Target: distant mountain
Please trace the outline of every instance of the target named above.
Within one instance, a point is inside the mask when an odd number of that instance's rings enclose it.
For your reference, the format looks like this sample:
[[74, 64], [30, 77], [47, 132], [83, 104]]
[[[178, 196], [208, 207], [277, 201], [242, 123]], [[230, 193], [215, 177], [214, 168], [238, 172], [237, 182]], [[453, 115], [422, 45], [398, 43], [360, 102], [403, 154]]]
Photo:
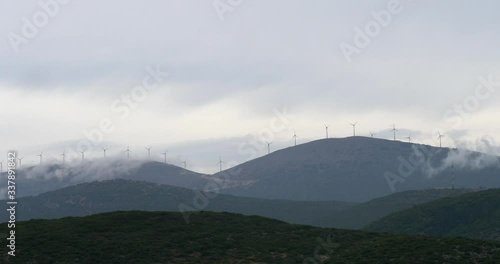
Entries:
[[466, 237], [478, 239], [483, 239], [500, 240], [500, 189], [492, 189], [478, 192], [471, 193], [456, 197], [445, 198], [424, 204], [399, 212], [392, 214], [377, 221], [367, 226], [366, 230], [381, 232], [442, 236]]
[[[500, 263], [500, 243], [457, 238], [439, 238], [431, 237], [382, 234], [294, 225], [255, 216], [246, 216], [224, 213], [204, 212], [193, 216], [191, 224], [186, 224], [181, 213], [127, 211], [108, 213], [78, 218], [67, 218], [51, 220], [35, 220], [16, 223], [16, 257], [7, 255], [8, 247], [2, 246], [0, 250], [0, 262], [5, 264], [16, 263], [171, 263], [419, 263]], [[6, 224], [0, 224], [0, 233], [7, 234], [9, 230]]]
[[[17, 176], [16, 183], [18, 187], [16, 190], [18, 197], [35, 195], [80, 183], [120, 178], [125, 179], [154, 182], [153, 183], [172, 185], [189, 188], [203, 188], [207, 183], [212, 181], [208, 175], [201, 174], [172, 165], [158, 162], [116, 159], [102, 159], [69, 164], [57, 164], [33, 166], [17, 170]], [[1, 179], [6, 179], [6, 173], [3, 173]]]
[[347, 229], [361, 229], [367, 225], [392, 213], [413, 207], [415, 205], [423, 204], [428, 202], [446, 197], [452, 197], [475, 191], [471, 189], [427, 189], [425, 190], [421, 190], [405, 191], [374, 199], [367, 202], [356, 205], [334, 213], [323, 219], [321, 219], [312, 225], [319, 226]]
[[[207, 204], [200, 210], [221, 212], [222, 211], [238, 213], [249, 215], [258, 215], [286, 221], [291, 223], [310, 224], [319, 218], [323, 218], [332, 213], [346, 208], [353, 205], [352, 203], [329, 201], [314, 202], [304, 201], [270, 200], [251, 198], [244, 198], [221, 194], [217, 195], [198, 192], [185, 188], [155, 184], [150, 182], [117, 179], [88, 183], [84, 183], [45, 193], [37, 196], [23, 197], [18, 199], [17, 219], [22, 220], [46, 218], [59, 218], [69, 216], [82, 216], [99, 213], [123, 210], [166, 211], [179, 211], [179, 205], [184, 204], [196, 210], [195, 202], [202, 204], [202, 196], [209, 196]], [[7, 221], [8, 217], [4, 214], [0, 221]], [[2, 200], [1, 204], [7, 204]]]
[[500, 187], [500, 161], [499, 157], [464, 150], [441, 148], [403, 142], [363, 137], [351, 137], [349, 138], [335, 138], [319, 140], [283, 149], [239, 165], [228, 170], [214, 175], [221, 178], [225, 175], [229, 175], [230, 185], [221, 192], [242, 196], [273, 199], [308, 200], [329, 200], [362, 202], [396, 192], [408, 190], [435, 188], [449, 188], [452, 184], [460, 188], [476, 188], [480, 186], [490, 188]]

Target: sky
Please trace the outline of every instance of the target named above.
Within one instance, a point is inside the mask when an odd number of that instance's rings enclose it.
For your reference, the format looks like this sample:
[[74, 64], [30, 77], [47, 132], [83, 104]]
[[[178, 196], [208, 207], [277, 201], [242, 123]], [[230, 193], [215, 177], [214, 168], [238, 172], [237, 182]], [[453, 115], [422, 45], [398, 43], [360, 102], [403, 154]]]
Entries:
[[392, 128], [396, 124], [398, 140], [407, 141], [410, 134], [412, 141], [437, 146], [438, 132], [444, 135], [443, 146], [483, 150], [484, 142], [498, 155], [500, 100], [500, 52], [499, 1], [402, 1], [208, 0], [86, 1], [64, 0], [0, 1], [0, 151], [17, 150], [24, 159], [23, 164], [37, 164], [42, 150], [45, 162], [60, 162], [63, 150], [78, 161], [81, 149], [86, 149], [85, 159], [102, 158], [104, 146], [110, 156], [125, 157], [125, 149], [130, 146], [132, 158], [147, 159], [147, 147], [152, 146], [151, 159], [162, 161], [166, 150], [168, 161], [178, 165], [185, 159], [192, 170], [208, 173], [218, 171], [219, 156], [229, 166], [266, 154], [268, 141], [272, 151], [294, 145], [294, 132], [299, 144], [325, 137], [327, 124], [330, 137], [346, 137], [354, 135], [351, 123], [357, 122], [355, 135], [393, 139]]

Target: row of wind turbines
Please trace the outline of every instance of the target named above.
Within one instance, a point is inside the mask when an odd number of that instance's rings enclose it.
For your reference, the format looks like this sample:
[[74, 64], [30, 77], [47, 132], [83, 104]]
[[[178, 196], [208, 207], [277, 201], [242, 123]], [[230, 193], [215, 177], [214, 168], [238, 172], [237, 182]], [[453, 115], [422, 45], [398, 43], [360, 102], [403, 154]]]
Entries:
[[[395, 141], [397, 140], [396, 133], [398, 131], [399, 131], [396, 127], [395, 123], [390, 131], [391, 132], [393, 132], [393, 140]], [[437, 140], [439, 140], [439, 147], [442, 148], [442, 139], [447, 135], [441, 134], [439, 131], [438, 134]], [[353, 135], [355, 138], [356, 134], [356, 126], [358, 122], [354, 122], [356, 123], [349, 123], [353, 128]], [[329, 125], [325, 125], [325, 129], [326, 139], [330, 138], [329, 137]], [[297, 144], [297, 136], [294, 130], [294, 134], [292, 137], [294, 140], [294, 146], [298, 145]], [[404, 137], [406, 140], [407, 138], [409, 143], [412, 143], [412, 137], [411, 139], [412, 134], [408, 135], [410, 136]], [[370, 131], [369, 130], [370, 137], [373, 138], [377, 134]], [[266, 142], [268, 145], [268, 154], [269, 152], [269, 144], [271, 143]]]
[[[398, 136], [396, 134], [398, 130], [395, 123], [389, 132], [393, 132], [393, 140], [396, 141]], [[439, 147], [442, 147], [442, 138], [446, 136], [438, 132], [437, 140], [439, 140]], [[148, 159], [151, 159], [151, 152], [152, 146], [147, 146], [149, 147], [145, 147], [147, 154]], [[358, 122], [349, 123], [353, 129], [353, 136], [356, 136], [356, 126]], [[130, 159], [130, 154], [132, 151], [128, 145], [124, 152], [127, 155], [127, 159]], [[225, 163], [219, 155], [219, 162], [216, 164], [219, 165], [219, 170], [222, 171], [222, 164]], [[271, 145], [273, 142], [266, 142], [268, 155], [271, 153]], [[329, 125], [325, 125], [325, 131], [326, 139], [330, 138], [329, 137]], [[298, 137], [294, 129], [294, 133], [292, 137], [294, 141], [294, 146], [298, 145], [297, 144], [297, 139]], [[165, 150], [165, 152], [159, 153], [164, 156], [164, 163], [167, 164], [167, 156], [168, 150]], [[62, 156], [62, 162], [66, 164], [66, 151], [62, 151], [64, 152], [58, 156]], [[80, 152], [82, 161], [85, 160], [85, 155], [86, 149], [82, 149]], [[101, 146], [103, 153], [103, 157], [106, 158], [107, 157], [106, 152], [109, 149]], [[43, 162], [43, 151], [38, 155], [39, 159], [39, 163], [42, 164]], [[25, 157], [18, 157], [18, 163], [19, 167], [22, 167], [22, 161]], [[185, 170], [187, 167], [187, 159], [185, 159], [179, 163], [182, 163]], [[0, 161], [0, 172], [3, 172], [3, 162], [5, 161]], [[411, 134], [404, 139], [408, 139], [409, 144], [412, 142]], [[369, 130], [370, 137], [372, 138], [377, 134]]]
[[[222, 165], [227, 162], [222, 160], [221, 156], [219, 156], [219, 162], [216, 164], [219, 165], [219, 170], [222, 171]], [[122, 151], [127, 154], [127, 159], [130, 159], [130, 153], [133, 152], [130, 148], [128, 145], [125, 151]], [[151, 159], [151, 152], [152, 146], [150, 146], [145, 148], [147, 151], [147, 155], [148, 159]], [[66, 151], [62, 151], [64, 152], [58, 156], [62, 156], [62, 164], [66, 163]], [[161, 153], [164, 157], [164, 163], [167, 164], [167, 156], [168, 150], [164, 150], [166, 151]], [[39, 159], [39, 164], [43, 164], [43, 151], [38, 155]], [[183, 166], [186, 171], [187, 167], [187, 158], [184, 159], [184, 160], [180, 162]], [[86, 150], [84, 149], [80, 151], [82, 161], [85, 160], [85, 154]], [[22, 167], [22, 161], [25, 157], [19, 157], [18, 160], [18, 164], [19, 168]], [[101, 147], [101, 148], [103, 152], [103, 157], [105, 158], [107, 157], [106, 152], [108, 148]], [[0, 173], [3, 172], [3, 164], [4, 160], [0, 161]]]

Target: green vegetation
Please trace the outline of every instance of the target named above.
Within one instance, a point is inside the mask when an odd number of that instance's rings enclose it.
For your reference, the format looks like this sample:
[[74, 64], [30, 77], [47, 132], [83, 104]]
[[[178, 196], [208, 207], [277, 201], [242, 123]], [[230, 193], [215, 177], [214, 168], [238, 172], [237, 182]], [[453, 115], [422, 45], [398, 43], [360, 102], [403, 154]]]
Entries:
[[[123, 211], [77, 218], [68, 218], [49, 220], [34, 220], [16, 223], [16, 257], [9, 257], [6, 252], [7, 248], [2, 245], [0, 263], [73, 263], [204, 263], [320, 263], [313, 261], [315, 257], [327, 263], [491, 263], [500, 263], [500, 243], [489, 241], [479, 241], [462, 238], [444, 238], [371, 233], [362, 231], [342, 230], [295, 225], [255, 216], [245, 216], [226, 213], [203, 212], [191, 215], [191, 224], [186, 224], [181, 213], [157, 212]], [[0, 233], [7, 233], [7, 224], [0, 224]]]
[[361, 204], [350, 207], [338, 212], [335, 212], [325, 218], [321, 219], [318, 222], [312, 223], [317, 226], [351, 229], [361, 229], [367, 225], [383, 217], [395, 212], [410, 208], [415, 205], [422, 204], [445, 197], [452, 197], [461, 195], [473, 191], [470, 189], [453, 189], [447, 188], [445, 189], [436, 189], [416, 190], [394, 193], [394, 194], [375, 199]]
[[[259, 215], [298, 224], [311, 224], [319, 218], [323, 218], [332, 213], [346, 208], [353, 205], [353, 203], [330, 201], [305, 201], [271, 200], [252, 198], [245, 198], [222, 194], [216, 195], [199, 192], [184, 188], [147, 182], [117, 179], [111, 180], [80, 184], [49, 192], [32, 197], [23, 197], [18, 199], [18, 211], [17, 216], [19, 220], [40, 219], [50, 219], [71, 216], [82, 216], [106, 212], [138, 210], [145, 211], [179, 211], [179, 204], [185, 204], [194, 210], [199, 209], [207, 211], [240, 213], [247, 215]], [[8, 221], [5, 214], [0, 221]], [[201, 205], [197, 208], [192, 199], [196, 199], [196, 205]], [[211, 198], [206, 200], [201, 197], [207, 196]]]
[[414, 207], [385, 217], [369, 225], [366, 229], [372, 231], [411, 234], [420, 234], [441, 236], [466, 237], [480, 239], [500, 240], [500, 189], [492, 189], [488, 190], [471, 193], [456, 197], [445, 198]]

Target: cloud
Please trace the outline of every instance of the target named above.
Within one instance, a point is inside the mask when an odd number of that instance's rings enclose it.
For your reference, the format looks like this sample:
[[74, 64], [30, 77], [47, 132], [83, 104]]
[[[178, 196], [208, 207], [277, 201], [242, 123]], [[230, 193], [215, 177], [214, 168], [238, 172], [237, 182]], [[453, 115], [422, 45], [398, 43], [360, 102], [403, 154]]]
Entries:
[[429, 154], [423, 154], [422, 151], [417, 148], [413, 148], [413, 154], [420, 159], [425, 161], [420, 168], [428, 177], [433, 177], [453, 167], [458, 169], [479, 170], [491, 167], [500, 167], [500, 146], [495, 143], [494, 139], [488, 136], [478, 138], [475, 142], [465, 141], [457, 142], [458, 148], [448, 149], [440, 149], [436, 152], [433, 152]]
[[[371, 12], [386, 9], [388, 1], [357, 2], [320, 0], [313, 3], [296, 0], [267, 1], [263, 0], [246, 1], [229, 13], [223, 22], [219, 19], [211, 1], [169, 1], [153, 0], [144, 6], [130, 0], [72, 1], [16, 54], [5, 36], [10, 32], [20, 32], [23, 18], [32, 16], [39, 8], [37, 1], [7, 2], [0, 12], [0, 75], [1, 119], [10, 126], [0, 128], [0, 138], [8, 139], [0, 148], [15, 148], [27, 153], [42, 144], [81, 139], [83, 130], [95, 128], [101, 119], [107, 117], [115, 118], [110, 109], [111, 103], [140, 83], [146, 66], [158, 64], [171, 73], [167, 81], [134, 111], [128, 120], [117, 123], [117, 130], [104, 139], [122, 144], [169, 144], [217, 138], [242, 137], [262, 127], [271, 118], [273, 109], [286, 106], [298, 116], [292, 127], [304, 138], [311, 139], [321, 136], [323, 123], [332, 124], [332, 136], [347, 136], [351, 134], [348, 123], [358, 120], [360, 132], [381, 131], [384, 137], [391, 137], [385, 130], [393, 123], [405, 129], [402, 135], [413, 131], [423, 143], [434, 144], [433, 129], [443, 126], [443, 112], [473, 93], [479, 76], [484, 76], [498, 69], [500, 38], [497, 32], [499, 3], [493, 0], [476, 3], [458, 3], [454, 1], [401, 1], [404, 9], [350, 64], [346, 62], [339, 48], [340, 42], [353, 42], [356, 27], [361, 27], [373, 19]], [[482, 104], [469, 120], [474, 119], [477, 123], [464, 122], [458, 139], [468, 140], [487, 134], [499, 139], [498, 129], [490, 121], [498, 109], [498, 93]]]

